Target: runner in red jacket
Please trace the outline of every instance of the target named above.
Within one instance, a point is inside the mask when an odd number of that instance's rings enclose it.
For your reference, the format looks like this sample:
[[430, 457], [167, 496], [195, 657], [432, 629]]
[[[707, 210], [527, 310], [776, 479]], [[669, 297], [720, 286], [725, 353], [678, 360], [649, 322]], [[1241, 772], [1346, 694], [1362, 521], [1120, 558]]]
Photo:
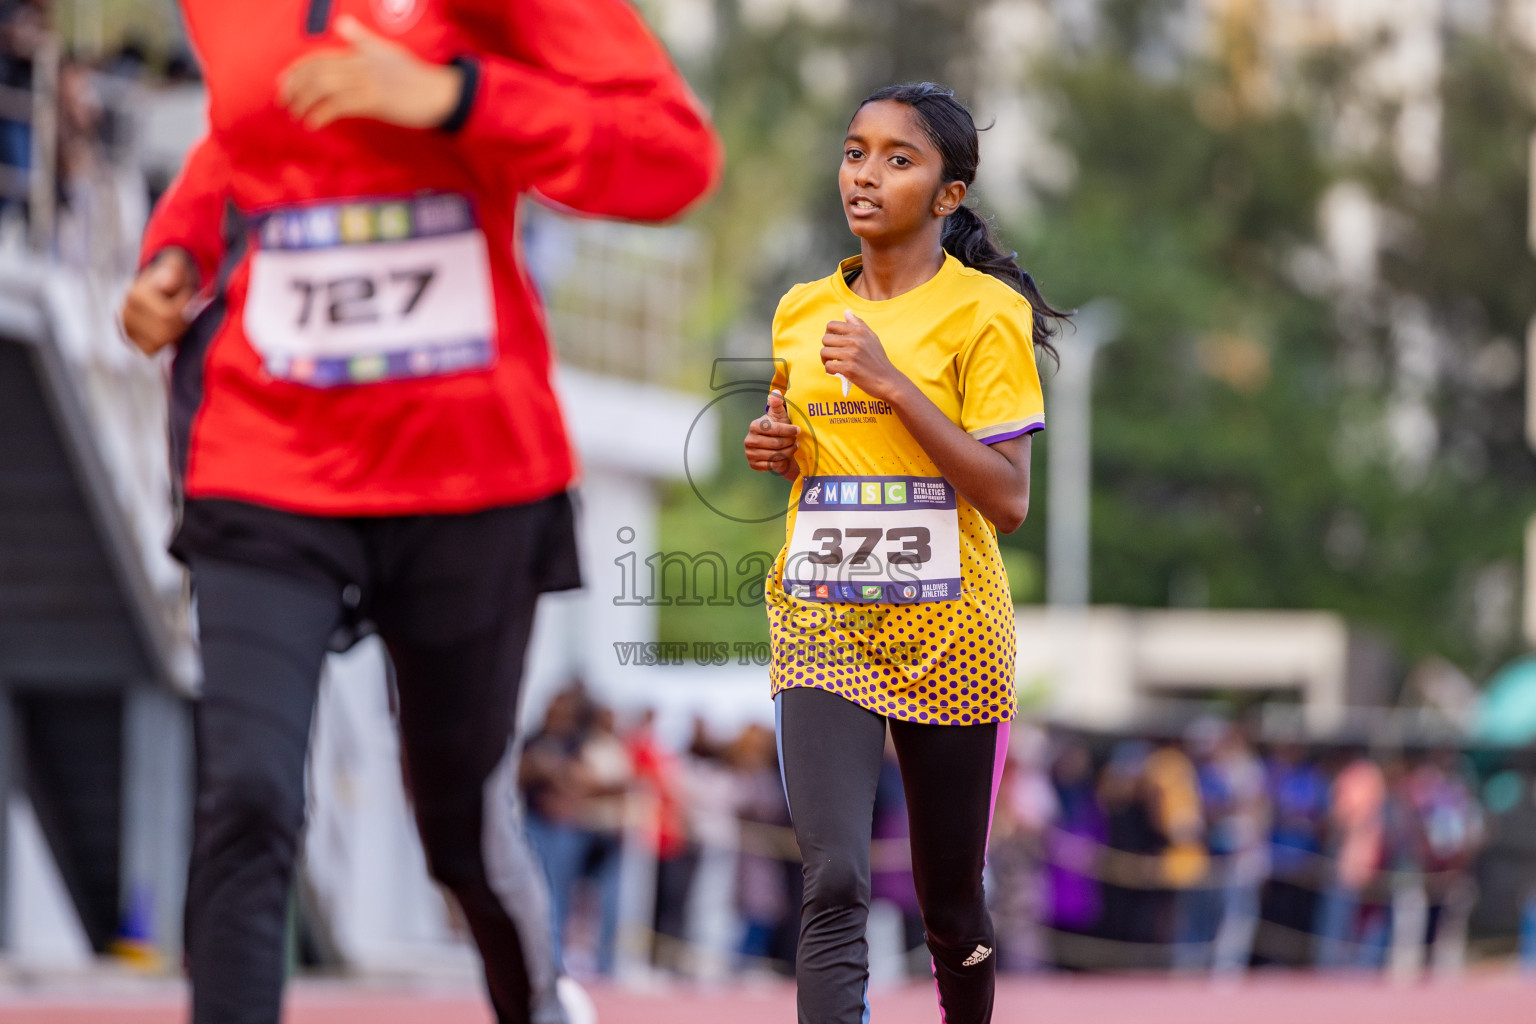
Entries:
[[625, 0], [182, 0], [186, 24], [208, 77], [210, 128], [152, 218], [143, 244], [144, 267], [123, 304], [124, 331], [146, 353], [174, 344], [170, 427], [182, 493], [174, 550], [192, 568], [205, 678], [197, 712], [198, 783], [186, 929], [194, 1024], [275, 1024], [280, 1014], [288, 897], [303, 814], [304, 762], [318, 673], [327, 647], [375, 628], [389, 648], [398, 694], [402, 756], [429, 870], [457, 899], [481, 952], [499, 1022], [562, 1023], [540, 874], [517, 833], [512, 734], [525, 649], [539, 592], [579, 586], [570, 499], [575, 465], [549, 378], [551, 363], [540, 307], [518, 257], [515, 210], [524, 192], [583, 213], [643, 220], [671, 218], [700, 197], [718, 175], [721, 150], [700, 106]]
[[719, 148], [696, 100], [637, 16], [622, 0], [268, 0], [248, 3], [185, 0], [186, 23], [207, 71], [211, 127], [151, 220], [142, 246], [146, 263], [173, 246], [187, 252], [217, 301], [179, 352], [174, 422], [186, 496], [233, 498], [309, 513], [383, 514], [466, 511], [549, 496], [570, 484], [574, 466], [551, 387], [545, 328], [527, 276], [518, 264], [515, 225], [518, 195], [529, 192], [584, 213], [647, 220], [675, 216], [706, 190], [719, 169]]

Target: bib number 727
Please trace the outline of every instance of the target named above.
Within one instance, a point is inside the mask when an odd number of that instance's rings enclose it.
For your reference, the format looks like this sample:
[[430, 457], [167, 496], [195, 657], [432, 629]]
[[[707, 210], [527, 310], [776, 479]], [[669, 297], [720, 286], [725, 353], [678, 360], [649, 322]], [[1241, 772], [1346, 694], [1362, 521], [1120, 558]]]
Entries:
[[785, 556], [783, 586], [790, 596], [807, 600], [870, 603], [901, 603], [954, 600], [961, 596], [958, 517], [953, 488], [942, 478], [910, 477], [815, 477], [804, 480], [795, 512], [795, 524]]
[[330, 324], [376, 324], [389, 319], [405, 320], [421, 305], [421, 301], [438, 274], [436, 267], [423, 266], [371, 274], [362, 274], [325, 279], [296, 276], [290, 279], [290, 288], [300, 296], [295, 326], [299, 331], [308, 328], [313, 317], [319, 315]]
[[317, 387], [365, 384], [405, 377], [418, 378], [489, 367], [495, 360], [496, 323], [487, 243], [466, 197], [449, 193], [431, 193], [400, 200], [365, 200], [282, 209], [265, 213], [253, 229], [248, 293], [244, 308], [245, 334], [273, 377]]

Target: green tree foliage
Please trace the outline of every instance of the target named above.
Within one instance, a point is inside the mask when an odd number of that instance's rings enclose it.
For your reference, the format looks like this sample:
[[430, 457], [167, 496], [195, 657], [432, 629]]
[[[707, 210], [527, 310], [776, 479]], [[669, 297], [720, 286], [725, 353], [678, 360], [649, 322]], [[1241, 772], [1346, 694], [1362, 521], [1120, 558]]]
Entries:
[[[1390, 158], [1348, 162], [1330, 156], [1321, 128], [1338, 80], [1321, 61], [1306, 69], [1315, 79], [1269, 109], [1241, 110], [1221, 69], [1193, 64], [1171, 80], [1151, 81], [1115, 50], [1046, 68], [1041, 81], [1061, 97], [1060, 137], [1076, 158], [1080, 173], [1068, 193], [1050, 198], [1026, 234], [1039, 277], [1066, 302], [1111, 295], [1125, 308], [1125, 336], [1101, 355], [1095, 395], [1094, 599], [1143, 606], [1176, 603], [1339, 610], [1355, 623], [1382, 628], [1409, 655], [1441, 653], [1480, 674], [1514, 651], [1514, 606], [1506, 600], [1526, 518], [1535, 507], [1531, 459], [1522, 439], [1518, 338], [1536, 302], [1524, 229], [1525, 153], [1533, 118], [1518, 75], [1530, 71], [1519, 56], [1487, 40], [1454, 39], [1441, 85], [1445, 127], [1439, 177], [1427, 187], [1406, 182]], [[1299, 256], [1316, 251], [1319, 204], [1327, 187], [1341, 180], [1360, 180], [1388, 217], [1381, 281], [1363, 296], [1345, 296], [1298, 273]], [[1428, 397], [1438, 426], [1409, 472], [1390, 435], [1390, 418], [1405, 368], [1393, 318], [1405, 309], [1421, 311], [1434, 340]], [[1334, 72], [1353, 55], [1332, 54]]]

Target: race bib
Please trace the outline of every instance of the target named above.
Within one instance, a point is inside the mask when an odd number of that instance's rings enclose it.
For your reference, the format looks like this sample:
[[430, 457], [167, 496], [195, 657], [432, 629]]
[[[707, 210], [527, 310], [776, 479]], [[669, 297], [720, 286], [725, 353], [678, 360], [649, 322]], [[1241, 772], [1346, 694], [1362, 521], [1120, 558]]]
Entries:
[[486, 242], [466, 196], [438, 193], [397, 200], [369, 200], [280, 209], [263, 215], [254, 225], [249, 289], [244, 310], [245, 333], [272, 377], [316, 387], [364, 384], [404, 378], [420, 378], [489, 367], [495, 360], [495, 313]]
[[939, 477], [876, 477], [820, 476], [805, 479], [796, 509], [796, 520], [786, 556], [782, 585], [790, 596], [815, 601], [902, 603], [958, 600], [961, 595], [959, 532], [955, 492], [947, 481]]

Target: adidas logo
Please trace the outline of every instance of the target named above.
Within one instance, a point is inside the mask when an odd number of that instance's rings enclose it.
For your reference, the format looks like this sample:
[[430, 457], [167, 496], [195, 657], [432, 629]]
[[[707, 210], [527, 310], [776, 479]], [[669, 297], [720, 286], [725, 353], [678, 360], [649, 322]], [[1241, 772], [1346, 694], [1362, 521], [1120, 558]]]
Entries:
[[993, 950], [983, 945], [978, 945], [972, 953], [963, 961], [962, 966], [967, 967], [973, 967], [983, 962], [992, 954]]

